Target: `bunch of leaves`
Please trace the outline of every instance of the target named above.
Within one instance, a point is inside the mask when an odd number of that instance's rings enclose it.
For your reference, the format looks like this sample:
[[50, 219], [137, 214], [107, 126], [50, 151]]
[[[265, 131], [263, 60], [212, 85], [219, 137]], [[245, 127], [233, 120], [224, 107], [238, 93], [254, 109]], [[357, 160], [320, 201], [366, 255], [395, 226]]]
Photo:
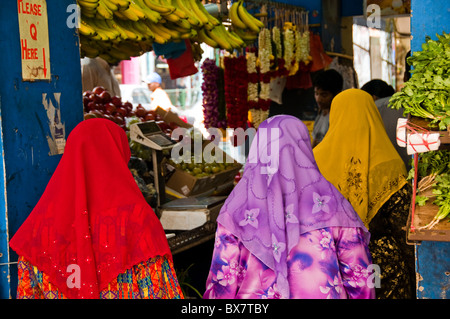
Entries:
[[412, 76], [405, 84], [401, 91], [394, 94], [390, 100], [390, 107], [396, 109], [404, 108], [404, 113], [431, 120], [430, 125], [438, 125], [440, 130], [446, 130], [450, 125], [450, 35], [444, 32], [443, 35], [436, 34], [438, 40], [433, 40], [428, 36], [422, 46], [422, 51], [415, 52], [406, 60], [411, 67]]
[[[418, 176], [417, 193], [419, 194], [432, 187], [432, 196], [416, 195], [416, 203], [420, 206], [425, 205], [430, 198], [433, 197], [434, 199], [433, 203], [439, 207], [438, 211], [431, 222], [420, 228], [430, 229], [436, 225], [440, 221], [450, 214], [450, 150], [439, 150], [420, 154], [417, 170], [418, 170]], [[409, 173], [409, 178], [414, 177], [414, 165]]]

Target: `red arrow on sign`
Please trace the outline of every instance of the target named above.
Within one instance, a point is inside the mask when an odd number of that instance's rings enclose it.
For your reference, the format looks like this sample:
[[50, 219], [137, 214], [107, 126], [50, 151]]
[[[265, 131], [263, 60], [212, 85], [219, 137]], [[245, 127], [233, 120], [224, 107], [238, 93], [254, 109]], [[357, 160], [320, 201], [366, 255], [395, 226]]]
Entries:
[[47, 70], [46, 65], [45, 52], [45, 48], [43, 48], [43, 60], [44, 66], [43, 64], [44, 77], [46, 77]]

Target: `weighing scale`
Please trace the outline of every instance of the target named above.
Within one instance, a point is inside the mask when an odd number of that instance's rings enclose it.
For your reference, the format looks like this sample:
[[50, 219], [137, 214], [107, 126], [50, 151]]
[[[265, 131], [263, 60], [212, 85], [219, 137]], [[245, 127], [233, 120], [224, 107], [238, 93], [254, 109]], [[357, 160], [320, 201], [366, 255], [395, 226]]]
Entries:
[[227, 196], [205, 196], [181, 198], [165, 203], [165, 185], [164, 178], [160, 164], [163, 158], [162, 151], [169, 150], [174, 147], [177, 143], [169, 138], [153, 120], [147, 122], [135, 123], [130, 126], [130, 139], [149, 147], [152, 151], [152, 160], [155, 184], [157, 191], [157, 205], [156, 210], [164, 229], [167, 230], [179, 230], [184, 231], [193, 229], [201, 226], [207, 222], [215, 222], [218, 214]]
[[147, 122], [135, 123], [130, 126], [130, 136], [131, 140], [144, 145], [150, 148], [152, 152], [152, 159], [154, 178], [155, 187], [157, 191], [157, 205], [156, 210], [158, 216], [160, 212], [161, 203], [165, 203], [165, 182], [160, 165], [163, 158], [162, 150], [169, 150], [177, 143], [168, 137], [160, 128], [155, 121], [149, 121]]

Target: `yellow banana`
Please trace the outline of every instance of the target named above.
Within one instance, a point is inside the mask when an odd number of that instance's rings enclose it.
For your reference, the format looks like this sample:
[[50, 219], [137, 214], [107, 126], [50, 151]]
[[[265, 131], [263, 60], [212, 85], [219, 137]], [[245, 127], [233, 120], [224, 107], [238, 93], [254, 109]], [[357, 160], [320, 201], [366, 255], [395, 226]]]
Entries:
[[97, 27], [102, 29], [106, 31], [104, 32], [110, 32], [115, 35], [118, 36], [120, 35], [120, 32], [119, 32], [113, 28], [109, 27], [111, 26], [106, 23], [107, 20], [111, 20], [109, 19], [95, 19], [95, 22], [94, 22]]
[[[191, 25], [197, 28], [199, 28], [203, 27], [203, 23], [201, 20], [195, 13], [190, 2], [190, 0], [175, 0], [181, 3], [182, 1], [182, 4], [187, 11], [186, 11], [188, 14], [187, 20], [192, 24]], [[179, 7], [179, 4], [177, 4], [177, 7]]]
[[140, 19], [140, 18], [130, 7], [127, 9], [122, 11], [116, 12], [114, 13], [119, 16], [124, 16], [126, 19], [123, 20], [139, 21]]
[[192, 13], [200, 20], [203, 25], [209, 22], [208, 18], [199, 7], [199, 5], [203, 6], [199, 1], [195, 0], [186, 0], [187, 5], [188, 4], [192, 11], [190, 12]]
[[207, 17], [209, 24], [210, 22], [213, 26], [217, 26], [221, 24], [221, 22], [215, 17], [208, 12], [204, 6], [200, 1], [201, 0], [193, 0], [197, 3], [199, 10]]
[[172, 22], [178, 22], [181, 18], [177, 15], [174, 13], [175, 11], [173, 12], [172, 13], [165, 15], [163, 13], [162, 17], [163, 16], [165, 20]]
[[136, 30], [141, 33], [144, 37], [144, 39], [152, 39], [154, 38], [154, 34], [150, 28], [145, 24], [141, 22], [130, 22], [130, 23], [134, 28]]
[[101, 0], [101, 1], [106, 7], [113, 12], [119, 10], [119, 6], [111, 1], [112, 0]]
[[217, 42], [220, 47], [221, 48], [225, 50], [232, 50], [232, 46], [223, 36], [218, 27], [215, 27], [211, 30], [205, 30], [206, 34], [215, 41]]
[[123, 20], [117, 19], [119, 20], [114, 20], [116, 24], [118, 29], [119, 29], [126, 34], [127, 37], [123, 39], [138, 40], [142, 40], [142, 36], [138, 35], [132, 27], [130, 27], [128, 23]]
[[145, 4], [143, 0], [134, 0], [135, 4], [140, 8], [145, 15], [147, 19], [151, 20], [154, 23], [158, 23], [161, 19], [161, 14], [158, 12], [151, 9], [147, 6]]
[[174, 11], [175, 8], [172, 6], [170, 7], [162, 5], [156, 2], [156, 0], [143, 0], [146, 6], [152, 10], [159, 12], [161, 14], [169, 14]]
[[97, 14], [99, 18], [110, 19], [114, 18], [113, 17], [113, 11], [112, 11], [107, 7], [103, 1], [99, 1], [99, 4], [96, 10], [97, 10]]
[[86, 9], [91, 10], [95, 10], [97, 8], [99, 4], [98, 0], [94, 1], [78, 0], [78, 4], [80, 5], [81, 10]]
[[83, 20], [81, 20], [81, 23], [79, 25], [79, 30], [80, 34], [87, 36], [91, 36], [95, 34], [96, 33], [95, 29], [94, 29], [90, 26]]
[[145, 19], [146, 17], [146, 16], [142, 9], [132, 0], [131, 0], [129, 8], [126, 10], [125, 11], [131, 10], [139, 19]]
[[228, 40], [233, 47], [234, 48], [238, 48], [244, 46], [245, 44], [243, 40], [233, 32], [229, 30], [226, 30], [224, 26], [223, 25], [219, 25], [221, 26], [218, 26], [220, 30]]
[[138, 56], [144, 53], [141, 48], [137, 43], [130, 41], [124, 41], [117, 43], [113, 44], [113, 48], [123, 52], [131, 57], [132, 56]]
[[111, 32], [105, 30], [98, 25], [97, 26], [96, 20], [98, 19], [94, 18], [84, 18], [84, 22], [96, 31], [95, 35], [90, 38], [97, 39], [98, 39], [102, 41], [106, 41], [116, 37], [116, 35], [111, 33]]
[[238, 8], [238, 13], [241, 20], [246, 24], [247, 28], [253, 31], [254, 32], [259, 32], [261, 28], [261, 23], [263, 27], [264, 26], [261, 21], [260, 21], [252, 16], [245, 8], [242, 3]]
[[130, 59], [130, 55], [121, 50], [119, 50], [113, 47], [111, 47], [108, 52], [108, 54], [114, 58], [118, 59], [119, 60], [128, 60]]
[[229, 13], [229, 18], [231, 21], [232, 25], [236, 27], [237, 28], [244, 29], [248, 28], [247, 27], [243, 21], [239, 18], [238, 12], [238, 8], [241, 4], [242, 6], [242, 1], [235, 1], [230, 8]]
[[118, 38], [122, 39], [120, 40], [125, 40], [130, 39], [130, 38], [127, 32], [126, 33], [124, 29], [117, 25], [117, 24], [114, 19], [108, 19], [110, 20], [105, 20], [105, 22], [111, 30], [116, 30], [119, 34]]
[[234, 31], [237, 35], [240, 38], [245, 41], [253, 41], [257, 39], [258, 37], [258, 33], [250, 31], [245, 31], [241, 29], [237, 28], [234, 28]]
[[181, 34], [185, 34], [187, 33], [189, 34], [191, 30], [190, 25], [186, 28], [182, 26], [177, 23], [168, 22], [164, 24], [165, 27], [171, 29], [175, 30], [181, 33]]
[[199, 41], [204, 43], [214, 48], [218, 48], [219, 46], [219, 44], [213, 39], [207, 35], [205, 30], [206, 29], [202, 28], [197, 31], [197, 37]]
[[163, 44], [167, 43], [171, 38], [171, 35], [160, 30], [162, 29], [158, 28], [162, 25], [158, 24], [158, 25], [145, 21], [146, 24], [153, 33], [154, 35], [154, 40], [156, 43]]
[[174, 5], [178, 11], [182, 11], [186, 16], [186, 18], [191, 25], [193, 26], [197, 26], [201, 23], [200, 22], [194, 15], [193, 16], [190, 10], [186, 5], [186, 1], [184, 0], [172, 0], [172, 5]]
[[187, 19], [180, 19], [179, 21], [174, 24], [178, 25], [181, 28], [185, 29], [189, 32], [191, 30], [192, 26], [188, 21]]
[[124, 10], [128, 8], [130, 3], [129, 0], [107, 0], [109, 1], [116, 5], [118, 8], [118, 10]]

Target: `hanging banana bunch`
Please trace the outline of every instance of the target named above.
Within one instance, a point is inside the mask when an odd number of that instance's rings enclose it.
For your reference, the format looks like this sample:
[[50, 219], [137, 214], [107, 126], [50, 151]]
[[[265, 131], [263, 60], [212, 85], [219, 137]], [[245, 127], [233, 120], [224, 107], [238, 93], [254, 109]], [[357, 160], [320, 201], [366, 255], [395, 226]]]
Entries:
[[[82, 57], [93, 57], [100, 56], [111, 63], [116, 63], [121, 60], [125, 60], [152, 50], [152, 43], [164, 44], [170, 42], [188, 39], [193, 43], [205, 43], [213, 47], [231, 51], [245, 46], [244, 40], [236, 33], [225, 28], [219, 19], [210, 14], [199, 0], [77, 0], [81, 11], [81, 21], [79, 29]], [[251, 21], [247, 17], [245, 21]]]
[[249, 13], [244, 6], [244, 0], [238, 0], [233, 3], [230, 8], [229, 13], [229, 18], [232, 24], [234, 32], [243, 40], [248, 44], [251, 44], [258, 39], [258, 35], [261, 29], [264, 28], [264, 24], [259, 20]]

